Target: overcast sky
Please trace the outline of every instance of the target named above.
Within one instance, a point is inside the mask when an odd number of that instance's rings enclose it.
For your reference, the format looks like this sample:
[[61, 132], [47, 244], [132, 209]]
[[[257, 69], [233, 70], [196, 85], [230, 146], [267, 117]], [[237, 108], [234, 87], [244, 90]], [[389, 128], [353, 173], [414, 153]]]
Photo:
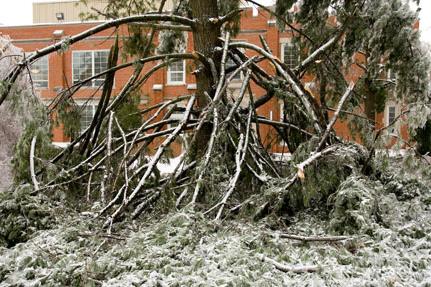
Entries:
[[[47, 0], [0, 0], [0, 23], [4, 25], [17, 25], [32, 24], [32, 2], [42, 2]], [[431, 0], [422, 0], [420, 5], [422, 9], [420, 16], [421, 21], [420, 23], [422, 34], [422, 39], [430, 43], [431, 43]], [[260, 2], [271, 2], [271, 0], [260, 0]]]

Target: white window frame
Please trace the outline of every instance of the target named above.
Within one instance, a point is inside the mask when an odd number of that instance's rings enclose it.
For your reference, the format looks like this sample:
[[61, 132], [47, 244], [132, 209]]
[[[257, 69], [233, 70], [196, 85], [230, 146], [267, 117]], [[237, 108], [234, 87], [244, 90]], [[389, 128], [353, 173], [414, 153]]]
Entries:
[[[80, 101], [76, 103], [80, 112], [82, 111], [83, 107], [84, 106], [88, 107], [90, 106], [92, 107], [93, 119], [95, 114], [95, 113], [97, 109], [98, 102], [93, 101], [89, 100], [91, 101]], [[80, 126], [80, 133], [81, 135], [89, 126], [89, 125], [84, 127], [82, 126]], [[81, 125], [81, 115], [80, 117], [80, 125]]]
[[[282, 38], [284, 39], [280, 39], [280, 57], [282, 62], [285, 63], [285, 46], [287, 45], [291, 46], [295, 47], [294, 46], [291, 39], [289, 38]], [[300, 56], [300, 52], [298, 48], [298, 63], [299, 65], [301, 61]], [[295, 68], [293, 67], [292, 67], [290, 68]]]
[[[394, 101], [388, 101], [385, 106], [384, 117], [384, 121], [385, 127], [389, 125], [390, 123], [389, 114], [390, 108], [395, 108], [395, 116], [394, 118], [398, 117], [400, 114], [400, 108], [398, 104]], [[399, 123], [400, 119], [398, 119], [396, 123], [392, 126], [386, 129], [387, 134], [392, 135], [397, 135], [399, 132]]]
[[[35, 63], [42, 59], [46, 59], [47, 63], [47, 80], [34, 80], [32, 71], [32, 67], [30, 65], [30, 73], [31, 79], [35, 89], [40, 90], [45, 90], [49, 89], [50, 70], [49, 59], [49, 55], [45, 55], [37, 60]], [[46, 82], [46, 87], [38, 87], [35, 85], [39, 82]], [[31, 52], [29, 53], [25, 53], [27, 58], [29, 56], [30, 56], [36, 52]]]
[[[178, 120], [178, 122], [176, 124], [172, 123], [168, 124], [167, 127], [168, 129], [176, 127], [179, 125], [180, 121], [184, 119], [184, 112], [182, 112], [176, 111], [172, 113], [169, 118], [170, 119]], [[185, 151], [187, 148], [187, 141], [188, 143], [187, 137], [187, 133], [181, 133], [179, 137], [181, 141], [181, 152]], [[186, 108], [186, 104], [185, 103], [181, 103], [177, 105], [179, 106], [178, 107]], [[193, 114], [189, 117], [193, 118]]]
[[169, 128], [172, 128], [178, 126], [179, 122], [184, 118], [184, 113], [180, 112], [173, 112], [169, 118], [171, 120], [177, 120], [179, 121], [175, 124], [176, 123], [170, 123], [167, 125], [169, 130]]
[[256, 17], [259, 16], [259, 12], [258, 7], [257, 7], [254, 5], [252, 5], [252, 17]]
[[[72, 51], [72, 62], [72, 83], [75, 84], [74, 65], [74, 55], [80, 53], [82, 53], [91, 52], [92, 66], [92, 77], [95, 76], [95, 52], [108, 52], [108, 58], [109, 56], [109, 49], [100, 49], [98, 50], [76, 50]], [[95, 83], [97, 79], [93, 79], [92, 81], [91, 79], [91, 84], [92, 85], [88, 86], [83, 85], [82, 88], [87, 88], [92, 89], [97, 88], [100, 86], [95, 84]], [[115, 78], [114, 80], [114, 87], [115, 85]], [[78, 81], [80, 80], [78, 79], [77, 79]]]
[[[183, 65], [183, 69], [182, 80], [180, 81], [173, 81], [171, 78], [171, 65], [168, 65], [167, 70], [167, 85], [172, 86], [176, 86], [185, 85], [186, 83], [186, 62], [184, 59], [180, 59], [180, 60], [174, 62], [178, 62], [182, 61]], [[180, 72], [176, 71], [174, 71], [178, 73]]]

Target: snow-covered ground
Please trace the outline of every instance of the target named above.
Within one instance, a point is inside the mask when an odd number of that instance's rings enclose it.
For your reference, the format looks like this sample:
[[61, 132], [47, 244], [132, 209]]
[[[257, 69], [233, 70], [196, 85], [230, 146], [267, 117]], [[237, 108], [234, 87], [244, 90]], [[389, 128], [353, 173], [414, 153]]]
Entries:
[[[302, 211], [291, 217], [268, 217], [258, 222], [251, 222], [249, 218], [214, 222], [200, 214], [189, 210], [163, 215], [152, 214], [137, 221], [126, 221], [115, 225], [111, 235], [100, 230], [101, 222], [94, 220], [91, 212], [75, 214], [68, 211], [56, 216], [58, 224], [51, 229], [38, 231], [27, 241], [10, 248], [0, 247], [0, 286], [234, 286], [431, 286], [431, 202], [430, 179], [401, 172], [394, 176], [389, 173], [379, 181], [372, 181], [363, 177], [353, 175], [346, 180], [328, 203], [332, 201], [330, 210], [323, 206]], [[280, 237], [281, 233], [305, 235], [347, 234], [349, 238], [339, 242], [303, 242]], [[270, 263], [261, 261], [262, 255], [288, 266], [318, 265], [318, 272], [300, 274], [280, 271]]]

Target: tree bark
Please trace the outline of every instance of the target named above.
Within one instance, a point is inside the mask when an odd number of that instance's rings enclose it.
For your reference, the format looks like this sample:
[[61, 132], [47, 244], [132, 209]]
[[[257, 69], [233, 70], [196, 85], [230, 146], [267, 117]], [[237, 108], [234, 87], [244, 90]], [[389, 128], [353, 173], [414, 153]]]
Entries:
[[[193, 33], [194, 49], [202, 54], [208, 59], [212, 59], [218, 72], [220, 69], [220, 65], [221, 55], [215, 53], [218, 39], [221, 35], [220, 27], [218, 23], [214, 21], [210, 21], [211, 19], [217, 19], [219, 15], [217, 0], [208, 0], [204, 1], [200, 0], [190, 0], [189, 3], [191, 10], [192, 16], [197, 22], [193, 27]], [[197, 99], [197, 109], [201, 111], [208, 105], [209, 101], [205, 93], [211, 96], [214, 88], [213, 83], [212, 72], [207, 70], [204, 66], [200, 66], [195, 75], [196, 77], [197, 89], [196, 93]], [[194, 149], [194, 156], [197, 157], [204, 154], [209, 139], [211, 134], [212, 128], [209, 123], [205, 123], [198, 132], [197, 138]]]

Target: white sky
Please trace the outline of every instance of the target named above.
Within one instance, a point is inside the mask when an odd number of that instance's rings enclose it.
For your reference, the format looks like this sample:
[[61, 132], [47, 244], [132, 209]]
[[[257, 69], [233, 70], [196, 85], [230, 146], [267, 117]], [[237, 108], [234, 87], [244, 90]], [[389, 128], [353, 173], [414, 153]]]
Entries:
[[[4, 25], [17, 25], [32, 24], [32, 2], [42, 2], [47, 0], [0, 0], [0, 23]], [[422, 35], [423, 40], [431, 44], [431, 0], [423, 0], [420, 2], [420, 6], [422, 9], [420, 16], [421, 21], [420, 24]], [[270, 0], [260, 0], [260, 2], [264, 2], [267, 3], [272, 1]]]

